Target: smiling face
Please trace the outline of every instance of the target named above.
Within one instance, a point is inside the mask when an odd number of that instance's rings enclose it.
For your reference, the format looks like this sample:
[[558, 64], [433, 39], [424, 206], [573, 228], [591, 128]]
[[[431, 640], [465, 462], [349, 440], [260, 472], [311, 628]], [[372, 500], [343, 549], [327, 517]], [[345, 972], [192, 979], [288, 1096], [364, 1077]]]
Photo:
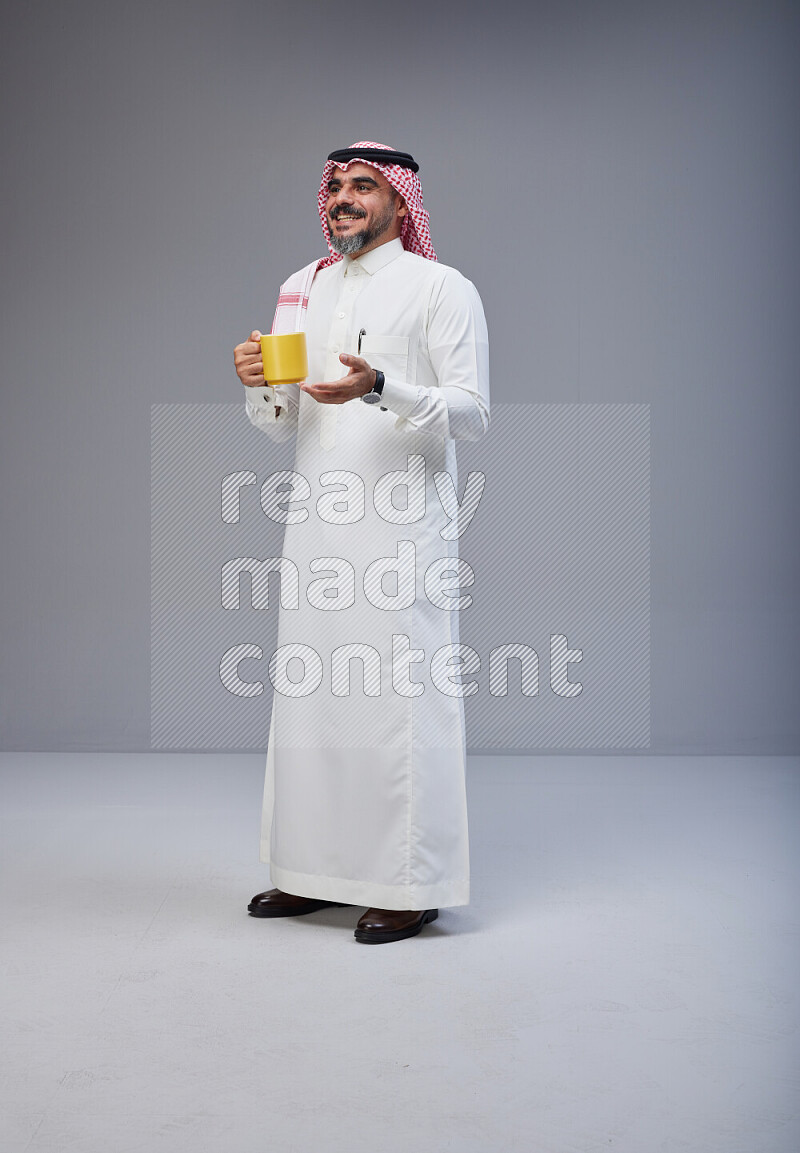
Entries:
[[355, 162], [345, 171], [336, 166], [329, 181], [326, 211], [332, 246], [338, 253], [356, 257], [380, 245], [400, 236], [403, 220], [408, 211], [405, 201], [392, 187], [381, 172], [371, 166]]

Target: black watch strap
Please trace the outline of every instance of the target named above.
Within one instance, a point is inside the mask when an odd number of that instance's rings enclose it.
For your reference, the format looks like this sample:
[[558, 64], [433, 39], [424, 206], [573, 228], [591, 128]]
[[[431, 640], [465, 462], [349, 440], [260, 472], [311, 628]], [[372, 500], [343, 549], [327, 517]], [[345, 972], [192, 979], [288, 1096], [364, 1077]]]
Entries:
[[[376, 369], [376, 379], [373, 391], [382, 397], [382, 394], [385, 382], [385, 375], [381, 371]], [[381, 405], [380, 407], [381, 411], [387, 411], [385, 406]]]
[[[363, 395], [361, 400], [366, 403], [372, 405], [378, 402], [381, 398], [385, 382], [385, 376], [379, 369], [373, 369], [376, 378], [372, 388], [369, 393]], [[380, 405], [382, 411], [387, 411], [386, 406]]]

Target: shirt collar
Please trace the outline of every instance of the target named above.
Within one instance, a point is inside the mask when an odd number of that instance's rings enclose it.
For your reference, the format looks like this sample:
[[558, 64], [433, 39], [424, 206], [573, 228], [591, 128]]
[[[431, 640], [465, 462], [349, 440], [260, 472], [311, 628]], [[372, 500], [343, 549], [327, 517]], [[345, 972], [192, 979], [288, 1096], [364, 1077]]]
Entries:
[[401, 239], [397, 237], [355, 259], [350, 256], [344, 256], [343, 260], [345, 277], [352, 271], [353, 273], [362, 271], [372, 275], [399, 257], [405, 251]]

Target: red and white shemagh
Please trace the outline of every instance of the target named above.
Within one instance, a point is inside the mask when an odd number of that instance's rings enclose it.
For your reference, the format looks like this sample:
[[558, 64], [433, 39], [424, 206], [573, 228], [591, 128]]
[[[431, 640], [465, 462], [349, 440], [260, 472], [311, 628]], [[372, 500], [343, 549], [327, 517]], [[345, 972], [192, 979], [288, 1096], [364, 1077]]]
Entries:
[[[403, 221], [400, 238], [405, 249], [432, 261], [437, 260], [430, 233], [429, 216], [423, 205], [422, 185], [417, 174], [396, 164], [383, 165], [371, 160], [354, 157], [351, 161], [343, 162], [327, 161], [324, 167], [318, 196], [318, 208], [323, 231], [330, 251], [329, 256], [311, 264], [289, 279], [281, 288], [272, 329], [272, 333], [298, 331], [305, 329], [305, 316], [311, 284], [317, 271], [342, 260], [342, 256], [333, 248], [325, 206], [328, 198], [328, 184], [336, 167], [346, 171], [352, 163], [362, 163], [375, 168], [383, 174], [392, 187], [402, 195], [409, 210]], [[360, 147], [392, 151], [391, 146], [371, 141], [359, 141], [352, 145], [352, 149]]]

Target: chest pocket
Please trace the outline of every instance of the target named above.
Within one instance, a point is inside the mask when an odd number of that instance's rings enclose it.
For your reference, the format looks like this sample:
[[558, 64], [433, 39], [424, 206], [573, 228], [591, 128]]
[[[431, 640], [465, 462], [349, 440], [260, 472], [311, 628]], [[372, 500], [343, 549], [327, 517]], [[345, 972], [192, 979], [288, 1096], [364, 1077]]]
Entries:
[[404, 383], [408, 382], [409, 360], [409, 341], [407, 337], [395, 336], [369, 335], [365, 334], [362, 338], [361, 347], [361, 354], [371, 367], [382, 371], [386, 376]]

